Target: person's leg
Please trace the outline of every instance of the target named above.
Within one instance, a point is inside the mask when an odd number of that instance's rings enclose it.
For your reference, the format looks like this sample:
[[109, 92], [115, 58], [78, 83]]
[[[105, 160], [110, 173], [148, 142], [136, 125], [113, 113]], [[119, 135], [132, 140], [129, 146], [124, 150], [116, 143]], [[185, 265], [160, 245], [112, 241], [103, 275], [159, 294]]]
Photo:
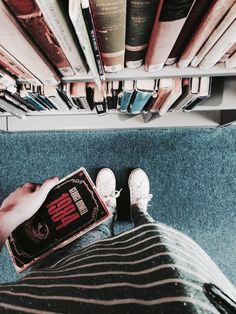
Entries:
[[148, 213], [147, 211], [148, 203], [151, 199], [152, 198], [152, 194], [150, 194], [150, 187], [149, 180], [146, 174], [142, 169], [138, 168], [132, 171], [129, 177], [128, 184], [130, 192], [130, 203], [131, 207], [130, 211], [131, 219], [133, 222], [135, 227], [143, 224], [150, 223], [154, 223], [155, 221]]

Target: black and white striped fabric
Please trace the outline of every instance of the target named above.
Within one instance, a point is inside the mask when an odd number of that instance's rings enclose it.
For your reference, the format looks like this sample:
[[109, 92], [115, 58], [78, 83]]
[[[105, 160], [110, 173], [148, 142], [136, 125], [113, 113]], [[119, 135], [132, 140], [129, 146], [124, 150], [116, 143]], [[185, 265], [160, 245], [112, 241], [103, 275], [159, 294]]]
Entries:
[[96, 313], [197, 313], [220, 313], [205, 294], [203, 289], [204, 283], [213, 283], [232, 299], [236, 300], [236, 289], [203, 250], [193, 241], [181, 233], [163, 224], [146, 224], [114, 237], [100, 241], [86, 248], [75, 254], [63, 258], [50, 267], [34, 271], [15, 284], [8, 284], [0, 285], [0, 313]]

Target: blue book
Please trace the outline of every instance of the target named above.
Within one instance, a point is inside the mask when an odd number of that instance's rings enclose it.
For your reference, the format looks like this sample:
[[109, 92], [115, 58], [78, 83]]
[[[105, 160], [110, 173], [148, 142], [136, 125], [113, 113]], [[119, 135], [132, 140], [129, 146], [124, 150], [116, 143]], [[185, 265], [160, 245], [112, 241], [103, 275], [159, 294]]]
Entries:
[[122, 88], [123, 92], [122, 93], [122, 97], [120, 99], [120, 106], [119, 110], [122, 112], [128, 112], [128, 110], [134, 91], [134, 81], [132, 80], [125, 80], [127, 81], [123, 81], [123, 85]]
[[141, 113], [146, 104], [153, 95], [154, 95], [155, 91], [155, 80], [153, 79], [151, 80], [137, 80], [136, 83], [136, 91], [135, 96], [132, 101], [130, 105], [129, 112], [133, 114], [137, 114]]

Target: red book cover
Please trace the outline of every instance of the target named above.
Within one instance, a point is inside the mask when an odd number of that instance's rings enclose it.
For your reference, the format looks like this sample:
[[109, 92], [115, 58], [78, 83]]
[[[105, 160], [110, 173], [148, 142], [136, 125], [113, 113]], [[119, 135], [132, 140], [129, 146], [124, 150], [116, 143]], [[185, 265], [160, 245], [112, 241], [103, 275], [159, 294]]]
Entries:
[[84, 168], [80, 168], [60, 181], [49, 193], [45, 201], [35, 215], [19, 226], [12, 232], [7, 241], [7, 246], [14, 265], [17, 271], [21, 272], [58, 249], [68, 244], [100, 224], [112, 215], [108, 210], [98, 194], [95, 186], [87, 172]]

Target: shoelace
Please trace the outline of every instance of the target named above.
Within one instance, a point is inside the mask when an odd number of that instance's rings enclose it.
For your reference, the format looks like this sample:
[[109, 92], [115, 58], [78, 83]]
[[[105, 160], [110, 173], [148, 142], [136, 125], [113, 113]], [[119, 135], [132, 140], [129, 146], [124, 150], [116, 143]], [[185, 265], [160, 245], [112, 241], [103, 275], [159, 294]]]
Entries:
[[109, 195], [103, 195], [103, 200], [104, 198], [105, 203], [109, 201], [110, 202], [115, 199], [119, 197], [121, 192], [122, 188], [118, 191], [119, 190], [115, 190]]
[[136, 202], [139, 207], [144, 209], [145, 208], [148, 206], [151, 206], [147, 203], [152, 199], [153, 195], [151, 194], [149, 194], [145, 196], [137, 199], [137, 202]]

